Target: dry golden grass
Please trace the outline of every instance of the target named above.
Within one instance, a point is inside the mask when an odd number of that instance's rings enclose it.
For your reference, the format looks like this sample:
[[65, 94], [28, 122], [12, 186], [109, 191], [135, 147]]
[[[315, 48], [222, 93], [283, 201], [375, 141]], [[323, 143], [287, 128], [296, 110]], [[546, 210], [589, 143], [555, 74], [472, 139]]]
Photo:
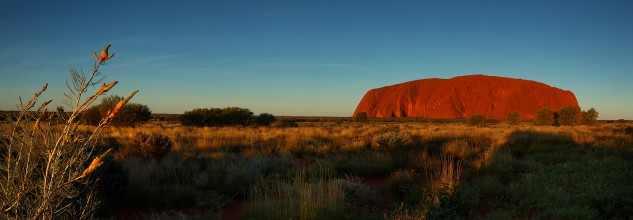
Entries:
[[[492, 141], [491, 146], [496, 147], [506, 144], [508, 135], [517, 131], [541, 133], [571, 138], [576, 144], [615, 146], [626, 144], [627, 135], [622, 130], [630, 124], [609, 124], [605, 123], [595, 126], [533, 126], [527, 123], [519, 125], [508, 125], [504, 124], [482, 127], [475, 127], [459, 123], [445, 124], [400, 123], [343, 123], [339, 124], [313, 122], [315, 123], [303, 123], [301, 127], [293, 128], [253, 127], [192, 127], [174, 126], [166, 127], [147, 124], [139, 127], [109, 127], [104, 132], [104, 137], [111, 137], [125, 143], [131, 140], [137, 132], [162, 134], [174, 140], [174, 151], [191, 150], [214, 151], [229, 147], [242, 148], [243, 152], [248, 152], [249, 148], [262, 147], [262, 145], [278, 145], [280, 153], [291, 152], [299, 148], [311, 147], [320, 148], [324, 147], [346, 151], [352, 151], [370, 146], [377, 147], [371, 137], [389, 131], [396, 130], [418, 136], [422, 142], [438, 139], [480, 138], [488, 138]], [[445, 144], [447, 153], [462, 157], [472, 154], [471, 149], [460, 147], [465, 145], [461, 139]], [[89, 130], [90, 126], [86, 126], [82, 129]]]
[[[178, 154], [172, 156], [173, 161], [165, 160], [149, 163], [140, 159], [138, 164], [128, 162], [131, 168], [145, 174], [159, 172], [150, 170], [162, 167], [178, 167], [182, 160], [181, 155], [193, 155], [210, 159], [197, 162], [202, 164], [211, 162], [219, 164], [213, 166], [224, 167], [223, 161], [234, 161], [233, 164], [240, 169], [249, 169], [244, 163], [260, 164], [258, 158], [276, 158], [278, 154], [291, 164], [294, 157], [304, 154], [319, 155], [333, 155], [341, 161], [349, 161], [353, 164], [335, 163], [329, 166], [341, 165], [348, 169], [354, 168], [355, 175], [361, 175], [364, 170], [377, 173], [371, 164], [392, 165], [384, 174], [388, 175], [402, 165], [395, 165], [401, 161], [407, 161], [406, 168], [415, 170], [422, 178], [427, 191], [419, 196], [417, 205], [439, 207], [442, 199], [455, 194], [464, 180], [464, 173], [470, 173], [481, 168], [488, 169], [504, 164], [516, 164], [514, 157], [505, 148], [514, 141], [523, 141], [545, 143], [554, 148], [570, 143], [579, 146], [594, 148], [601, 148], [630, 151], [633, 147], [633, 136], [626, 133], [625, 129], [633, 124], [619, 123], [603, 123], [592, 126], [534, 126], [529, 123], [523, 123], [519, 125], [500, 124], [485, 126], [472, 126], [457, 122], [445, 124], [410, 122], [391, 123], [387, 122], [373, 123], [345, 122], [341, 123], [325, 122], [306, 122], [295, 128], [259, 127], [209, 127], [161, 126], [154, 124], [148, 124], [136, 127], [108, 127], [101, 133], [107, 141], [101, 144], [110, 145], [108, 139], [116, 141], [121, 148], [133, 145], [132, 140], [138, 132], [159, 134], [169, 137], [173, 142], [173, 148]], [[414, 140], [412, 146], [404, 145], [400, 147], [384, 149], [376, 141], [376, 136], [398, 132], [407, 134]], [[185, 173], [184, 177], [165, 177], [165, 179], [174, 179], [178, 182], [197, 182], [189, 179], [198, 176], [205, 177], [200, 185], [204, 186], [214, 182], [208, 180], [216, 171], [199, 171], [185, 167], [179, 167], [184, 171], [172, 172], [167, 169], [168, 173]], [[401, 219], [421, 217], [420, 213], [407, 217], [415, 211], [406, 209], [391, 216], [395, 218], [401, 214]], [[495, 179], [485, 179], [481, 184], [493, 186], [499, 181]], [[133, 174], [134, 178], [147, 182], [150, 177], [142, 177], [138, 174]], [[384, 177], [383, 174], [365, 174], [366, 178]], [[81, 126], [80, 131], [89, 132], [94, 128], [90, 126]], [[249, 188], [251, 183], [247, 181], [243, 187]], [[144, 168], [139, 164], [154, 164]], [[6, 127], [0, 124], [0, 129], [6, 131]], [[427, 209], [420, 209], [422, 214]], [[251, 173], [246, 170], [241, 173]]]

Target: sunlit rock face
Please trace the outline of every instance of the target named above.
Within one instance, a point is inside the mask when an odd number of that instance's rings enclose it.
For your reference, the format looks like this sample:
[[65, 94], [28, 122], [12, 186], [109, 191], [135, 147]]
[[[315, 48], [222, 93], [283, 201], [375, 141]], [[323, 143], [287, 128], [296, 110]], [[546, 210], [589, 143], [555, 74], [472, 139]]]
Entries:
[[412, 81], [394, 85], [369, 90], [362, 99], [355, 110], [354, 115], [360, 112], [365, 112], [370, 117], [412, 117], [435, 118], [467, 118], [474, 114], [480, 114], [490, 118], [505, 119], [508, 113], [516, 111], [521, 112], [521, 119], [534, 119], [538, 110], [542, 107], [546, 107], [556, 110], [568, 106], [578, 106], [577, 99], [571, 91], [559, 89], [539, 82], [529, 80], [481, 75], [467, 75], [446, 79], [432, 78]]

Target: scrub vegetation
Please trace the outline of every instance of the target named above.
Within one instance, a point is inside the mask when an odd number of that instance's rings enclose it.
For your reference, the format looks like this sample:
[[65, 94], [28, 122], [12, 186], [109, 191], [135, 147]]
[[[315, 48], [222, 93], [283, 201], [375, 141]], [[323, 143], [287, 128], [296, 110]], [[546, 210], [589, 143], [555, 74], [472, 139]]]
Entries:
[[[106, 127], [102, 133], [103, 138], [97, 145], [98, 151], [113, 148], [113, 160], [122, 165], [112, 178], [124, 189], [112, 190], [117, 196], [103, 197], [97, 213], [98, 217], [109, 218], [132, 215], [141, 218], [264, 219], [356, 219], [534, 218], [548, 219], [585, 218], [623, 218], [633, 215], [633, 190], [629, 187], [633, 182], [632, 124], [599, 122], [593, 125], [559, 126], [534, 126], [532, 122], [488, 124], [474, 127], [467, 122], [436, 123], [432, 122], [359, 122], [351, 120], [341, 122], [299, 122], [297, 127], [251, 126], [195, 127], [160, 122], [134, 127]], [[78, 131], [89, 132], [93, 126], [79, 126]], [[229, 210], [241, 203], [240, 211]]]

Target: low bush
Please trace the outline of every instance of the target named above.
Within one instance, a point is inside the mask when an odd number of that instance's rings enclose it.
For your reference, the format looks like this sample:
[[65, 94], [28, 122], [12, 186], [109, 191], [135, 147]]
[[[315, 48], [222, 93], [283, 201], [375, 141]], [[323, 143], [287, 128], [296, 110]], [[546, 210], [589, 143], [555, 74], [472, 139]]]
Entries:
[[236, 107], [227, 107], [222, 109], [218, 108], [200, 108], [191, 110], [186, 112], [180, 116], [180, 120], [183, 125], [198, 126], [219, 126], [242, 125], [248, 125], [252, 123], [254, 118], [252, 113], [249, 109]]
[[537, 125], [551, 125], [555, 124], [556, 120], [554, 116], [555, 114], [554, 110], [551, 109], [546, 107], [543, 107], [538, 110], [536, 119], [534, 123]]
[[399, 148], [412, 145], [414, 141], [414, 139], [412, 135], [408, 133], [398, 131], [394, 131], [392, 132], [388, 132], [378, 135], [374, 137], [374, 141], [380, 149], [381, 148], [388, 148], [392, 149]]
[[138, 148], [142, 156], [156, 160], [160, 159], [168, 153], [170, 152], [173, 144], [171, 140], [166, 136], [158, 134], [152, 134], [150, 135], [143, 133], [138, 132], [135, 136], [133, 142]]
[[406, 170], [397, 170], [392, 173], [389, 177], [387, 184], [389, 188], [393, 194], [400, 198], [405, 198], [406, 196], [411, 194], [412, 189], [417, 187], [416, 184], [419, 174], [415, 173], [415, 171], [411, 169]]
[[[118, 114], [113, 118], [112, 123], [115, 126], [131, 126], [149, 121], [152, 113], [148, 106], [136, 103], [129, 103], [121, 108]], [[94, 125], [98, 125], [101, 119], [107, 116], [110, 110], [114, 108], [117, 104], [119, 102], [125, 98], [118, 96], [114, 95], [103, 98], [100, 104], [87, 109], [81, 117], [82, 122], [85, 124]]]
[[624, 133], [628, 135], [632, 135], [633, 137], [633, 127], [629, 126], [628, 126], [624, 129]]
[[105, 198], [111, 199], [115, 199], [123, 197], [127, 190], [129, 183], [129, 174], [127, 168], [123, 166], [121, 162], [111, 159], [105, 159], [102, 165], [95, 170], [91, 175], [90, 178], [97, 182], [98, 187], [98, 191], [101, 196]]
[[479, 153], [478, 150], [470, 146], [469, 142], [465, 140], [458, 139], [456, 140], [451, 140], [445, 143], [443, 147], [442, 148], [442, 153], [445, 155], [450, 156], [456, 159], [470, 159], [470, 158], [475, 156]]
[[597, 119], [599, 114], [594, 108], [590, 108], [590, 109], [586, 111], [582, 111], [582, 123], [588, 125], [593, 125], [597, 123]]
[[354, 121], [360, 122], [364, 122], [368, 121], [368, 116], [366, 112], [360, 112], [353, 116]]
[[520, 112], [516, 111], [515, 111], [507, 114], [506, 119], [509, 124], [515, 125], [520, 124], [521, 121], [520, 116], [521, 116]]
[[472, 126], [483, 125], [486, 123], [486, 117], [480, 114], [473, 114], [467, 119], [467, 123]]
[[262, 126], [266, 126], [270, 125], [277, 120], [275, 116], [271, 114], [267, 113], [260, 113], [255, 119], [255, 123], [258, 125]]
[[561, 108], [559, 111], [559, 120], [558, 118], [559, 125], [576, 125], [580, 122], [580, 118], [579, 117], [581, 113], [580, 109], [579, 107], [571, 106], [566, 106], [568, 107]]

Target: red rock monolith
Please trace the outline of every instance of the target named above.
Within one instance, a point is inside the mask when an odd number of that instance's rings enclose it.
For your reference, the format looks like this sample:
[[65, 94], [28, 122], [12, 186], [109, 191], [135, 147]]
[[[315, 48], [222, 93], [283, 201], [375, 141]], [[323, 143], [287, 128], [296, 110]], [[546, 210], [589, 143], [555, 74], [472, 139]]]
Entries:
[[412, 117], [435, 118], [467, 118], [474, 114], [480, 114], [486, 117], [500, 119], [505, 119], [508, 113], [516, 111], [521, 112], [521, 119], [534, 119], [538, 110], [544, 106], [556, 110], [568, 106], [579, 106], [574, 94], [570, 91], [557, 88], [538, 82], [529, 80], [483, 75], [468, 75], [446, 79], [432, 78], [412, 81], [370, 90], [366, 93], [355, 110], [354, 115], [360, 112], [366, 112], [368, 117]]

